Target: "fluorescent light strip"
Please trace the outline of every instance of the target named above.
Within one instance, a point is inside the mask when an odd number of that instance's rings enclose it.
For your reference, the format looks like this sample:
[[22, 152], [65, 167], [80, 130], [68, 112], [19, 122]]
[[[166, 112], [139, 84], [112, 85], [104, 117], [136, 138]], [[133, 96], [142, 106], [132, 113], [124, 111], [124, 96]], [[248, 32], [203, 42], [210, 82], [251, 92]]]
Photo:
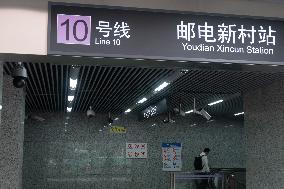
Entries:
[[158, 92], [165, 88], [165, 87], [169, 85], [169, 83], [167, 82], [165, 82], [163, 83], [154, 90], [154, 92]]
[[193, 110], [188, 110], [190, 111], [185, 112], [185, 114], [193, 113]]
[[223, 100], [219, 100], [208, 104], [210, 106], [223, 102]]
[[74, 96], [68, 96], [68, 101], [70, 102], [74, 100]]
[[103, 57], [91, 57], [95, 59], [101, 59], [105, 57]]
[[70, 78], [69, 84], [70, 88], [70, 89], [75, 90], [77, 86], [77, 79], [74, 80]]
[[235, 113], [234, 116], [244, 115], [243, 114], [245, 113], [243, 112], [238, 112], [240, 113]]
[[124, 112], [127, 113], [131, 112], [131, 109], [128, 109]]
[[141, 104], [145, 102], [146, 100], [147, 102], [147, 98], [143, 97], [145, 98], [143, 98], [137, 102], [139, 103], [137, 104]]

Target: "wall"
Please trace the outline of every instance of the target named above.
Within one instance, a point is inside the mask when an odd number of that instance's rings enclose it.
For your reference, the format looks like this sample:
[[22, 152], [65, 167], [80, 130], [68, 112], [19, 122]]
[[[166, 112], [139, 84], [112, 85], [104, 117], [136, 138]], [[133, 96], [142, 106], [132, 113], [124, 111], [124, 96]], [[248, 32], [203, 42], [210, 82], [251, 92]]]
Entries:
[[3, 62], [0, 61], [0, 125], [1, 123], [1, 115], [2, 113], [1, 114], [2, 110], [2, 92], [3, 78]]
[[[2, 29], [0, 31], [0, 53], [9, 53], [28, 54], [47, 55], [47, 42], [48, 0], [1, 0], [0, 3], [0, 25]], [[65, 2], [87, 4], [132, 7], [146, 8], [155, 9], [176, 10], [198, 12], [243, 15], [284, 18], [284, 4], [276, 0], [259, 0], [255, 1], [249, 0], [181, 0], [177, 1], [167, 0], [117, 0], [64, 0], [53, 0], [53, 2]]]
[[284, 126], [283, 128], [284, 118], [283, 114], [284, 112], [284, 81], [278, 81], [267, 87], [250, 92], [244, 95], [245, 122], [246, 144], [246, 148], [247, 188], [250, 189], [281, 189], [284, 185], [284, 181], [283, 177], [284, 173], [284, 146], [283, 148], [284, 140], [283, 138], [284, 134]]
[[[161, 118], [143, 122], [138, 122], [133, 119], [122, 118], [115, 124], [127, 126], [127, 134], [112, 134], [105, 129], [101, 132], [98, 131], [107, 123], [107, 116], [99, 115], [92, 119], [87, 119], [85, 114], [74, 114], [67, 120], [65, 114], [56, 113], [52, 114], [37, 114], [46, 119], [42, 122], [29, 119], [25, 126], [24, 162], [23, 173], [23, 185], [25, 189], [43, 189], [47, 188], [51, 189], [56, 188], [67, 189], [94, 188], [123, 189], [134, 188], [138, 189], [146, 188], [150, 189], [169, 188], [170, 184], [170, 174], [166, 172], [162, 172], [161, 153], [161, 142], [182, 142], [183, 148], [182, 154], [183, 164], [183, 171], [191, 171], [194, 157], [200, 153], [204, 147], [208, 147], [212, 149], [209, 159], [211, 167], [244, 167], [244, 145], [243, 141], [244, 129], [241, 121], [219, 120], [208, 123], [202, 119], [191, 116], [185, 119], [176, 119], [176, 124], [165, 124], [161, 123]], [[144, 142], [148, 143], [148, 159], [125, 159], [125, 142]], [[66, 120], [69, 125], [65, 125]], [[152, 126], [154, 122], [156, 125]]]
[[22, 189], [22, 171], [23, 153], [24, 131], [24, 96], [23, 89], [17, 89], [13, 87], [12, 80], [11, 76], [4, 75], [3, 79], [2, 100], [2, 105], [3, 107], [1, 112], [2, 116], [0, 128], [0, 189]]

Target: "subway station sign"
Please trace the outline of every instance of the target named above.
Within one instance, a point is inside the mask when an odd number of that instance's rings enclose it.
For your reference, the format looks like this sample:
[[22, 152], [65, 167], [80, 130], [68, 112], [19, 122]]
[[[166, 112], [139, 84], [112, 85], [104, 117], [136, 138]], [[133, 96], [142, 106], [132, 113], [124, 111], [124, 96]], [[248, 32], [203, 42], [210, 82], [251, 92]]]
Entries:
[[284, 22], [279, 20], [266, 20], [262, 18], [236, 17], [237, 16], [219, 15], [193, 14], [184, 12], [169, 12], [158, 10], [122, 8], [67, 4], [49, 3], [49, 22], [48, 45], [48, 54], [56, 54], [78, 56], [93, 56], [106, 57], [173, 60], [208, 61], [246, 63], [251, 62], [256, 63], [277, 64], [284, 64], [284, 30]]

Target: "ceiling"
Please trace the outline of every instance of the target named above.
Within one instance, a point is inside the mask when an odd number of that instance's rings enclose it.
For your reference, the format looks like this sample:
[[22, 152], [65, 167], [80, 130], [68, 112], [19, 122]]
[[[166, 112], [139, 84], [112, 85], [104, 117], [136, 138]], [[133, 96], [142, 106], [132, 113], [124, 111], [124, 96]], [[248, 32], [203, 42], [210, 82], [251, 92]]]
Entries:
[[[283, 72], [264, 72], [216, 70], [194, 69], [185, 70], [169, 68], [146, 68], [134, 67], [87, 65], [76, 66], [78, 73], [72, 75], [73, 65], [45, 63], [24, 63], [28, 73], [28, 78], [26, 90], [26, 112], [60, 112], [65, 111], [68, 105], [69, 83], [69, 77], [78, 77], [78, 82], [72, 107], [72, 112], [85, 112], [91, 105], [95, 112], [102, 113], [110, 112], [113, 114], [119, 114], [124, 112], [127, 108], [131, 108], [135, 112], [142, 110], [150, 105], [159, 102], [162, 98], [167, 98], [169, 108], [178, 107], [180, 103], [184, 112], [193, 108], [193, 98], [196, 98], [197, 107], [203, 107], [213, 115], [231, 115], [242, 110], [242, 93], [271, 83], [276, 80], [284, 78]], [[10, 75], [15, 63], [13, 62], [5, 62], [4, 67], [4, 74]], [[154, 89], [165, 81], [170, 81], [170, 85], [163, 90], [155, 94], [153, 93]], [[224, 98], [224, 102], [210, 107], [206, 104]], [[148, 100], [140, 106], [135, 103], [146, 95]]]

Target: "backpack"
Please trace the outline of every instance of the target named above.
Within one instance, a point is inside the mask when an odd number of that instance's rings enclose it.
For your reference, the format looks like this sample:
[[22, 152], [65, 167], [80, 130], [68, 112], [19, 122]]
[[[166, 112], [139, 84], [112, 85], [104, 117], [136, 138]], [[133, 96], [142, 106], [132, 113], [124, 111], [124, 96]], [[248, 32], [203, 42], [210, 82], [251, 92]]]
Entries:
[[203, 168], [202, 161], [202, 157], [204, 156], [197, 156], [196, 158], [195, 156], [194, 165], [195, 170], [202, 170]]

